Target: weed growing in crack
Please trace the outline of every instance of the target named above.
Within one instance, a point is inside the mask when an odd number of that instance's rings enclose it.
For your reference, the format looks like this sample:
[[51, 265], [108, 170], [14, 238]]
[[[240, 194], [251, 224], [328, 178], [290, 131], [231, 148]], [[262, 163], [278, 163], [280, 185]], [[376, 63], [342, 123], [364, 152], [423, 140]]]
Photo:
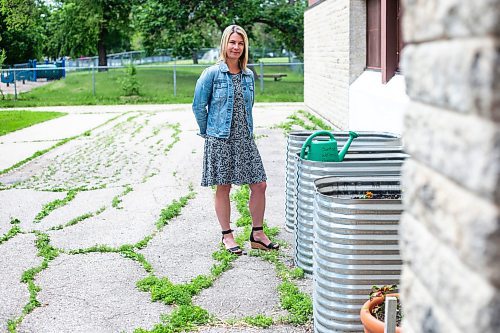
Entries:
[[49, 215], [52, 211], [65, 205], [71, 201], [76, 197], [76, 194], [81, 190], [69, 190], [65, 198], [61, 199], [57, 199], [43, 206], [42, 210], [37, 214], [34, 220], [34, 224], [39, 222], [44, 218]]
[[152, 265], [148, 262], [147, 261], [143, 255], [134, 251], [134, 246], [132, 245], [123, 245], [118, 249], [118, 253], [120, 253], [123, 257], [131, 259], [140, 263], [149, 274], [153, 271]]
[[252, 219], [248, 207], [248, 203], [250, 195], [250, 189], [248, 185], [243, 185], [236, 191], [232, 194], [231, 199], [236, 203], [236, 207], [240, 215], [236, 222], [236, 226], [241, 227], [247, 226], [252, 224]]
[[273, 127], [275, 128], [279, 128], [283, 129], [285, 134], [287, 134], [291, 131], [293, 126], [299, 126], [306, 130], [318, 130], [322, 129], [327, 130], [332, 130], [331, 126], [327, 125], [324, 121], [310, 113], [303, 110], [300, 110], [287, 117], [287, 121], [281, 123]]
[[17, 325], [23, 320], [26, 315], [32, 312], [35, 308], [40, 306], [40, 303], [37, 299], [37, 294], [42, 289], [34, 284], [34, 279], [37, 274], [48, 267], [49, 262], [56, 258], [59, 255], [60, 251], [50, 245], [50, 239], [48, 235], [40, 232], [35, 232], [36, 238], [35, 245], [38, 250], [38, 256], [43, 258], [41, 265], [28, 269], [22, 274], [21, 281], [22, 282], [27, 284], [30, 297], [28, 303], [24, 306], [23, 311], [21, 316], [12, 320], [8, 320], [8, 328], [9, 332], [16, 332]]
[[127, 184], [123, 192], [116, 196], [112, 199], [112, 207], [118, 209], [122, 209], [124, 208], [119, 206], [122, 201], [121, 198], [131, 192], [134, 189], [128, 184]]
[[[248, 254], [252, 256], [256, 256], [261, 258], [274, 264], [277, 275], [282, 281], [278, 289], [280, 296], [280, 303], [283, 309], [288, 310], [289, 316], [283, 319], [283, 321], [295, 324], [304, 324], [311, 320], [312, 312], [312, 301], [310, 296], [300, 291], [296, 285], [291, 281], [294, 279], [303, 278], [304, 274], [303, 270], [299, 268], [291, 268], [286, 266], [279, 258], [282, 256], [281, 251], [271, 251], [251, 250]], [[246, 218], [241, 221], [241, 226], [244, 226], [244, 231], [235, 238], [236, 242], [241, 245], [250, 238], [251, 226], [251, 220], [246, 220], [250, 215], [248, 208], [248, 202], [250, 194], [248, 186], [242, 186], [232, 197], [236, 202], [236, 206], [241, 216]], [[283, 246], [287, 245], [282, 241], [276, 240], [275, 238], [279, 232], [279, 228], [275, 227], [270, 228], [264, 222], [264, 231], [273, 242], [277, 242]], [[257, 319], [256, 323], [261, 323]]]
[[192, 297], [208, 287], [212, 286], [213, 281], [225, 271], [231, 268], [231, 261], [235, 260], [237, 256], [228, 252], [221, 245], [221, 249], [215, 252], [212, 256], [218, 263], [214, 264], [211, 269], [210, 275], [200, 275], [191, 280], [189, 283], [179, 284], [174, 284], [167, 278], [158, 278], [152, 274], [149, 276], [137, 282], [137, 287], [144, 292], [150, 292], [152, 301], [158, 301], [166, 304], [187, 305], [192, 304]]
[[197, 326], [206, 324], [213, 320], [212, 316], [204, 309], [198, 306], [188, 305], [181, 305], [170, 313], [169, 315], [164, 315], [161, 317], [162, 323], [155, 325], [152, 331], [141, 329], [141, 328], [134, 330], [134, 333], [169, 333], [188, 332], [192, 330]]
[[273, 323], [273, 318], [264, 315], [259, 314], [255, 316], [248, 316], [244, 318], [243, 317], [243, 321], [252, 326], [263, 328], [267, 328], [271, 326]]
[[168, 127], [174, 130], [173, 134], [170, 136], [174, 139], [173, 140], [164, 150], [164, 155], [167, 155], [168, 153], [179, 140], [180, 142], [180, 139], [179, 134], [181, 133], [180, 124], [178, 123], [170, 125]]
[[49, 228], [48, 230], [60, 230], [66, 227], [72, 226], [77, 224], [89, 218], [97, 216], [106, 210], [105, 206], [101, 207], [101, 208], [94, 212], [86, 213], [72, 219], [64, 225], [60, 225]]
[[19, 162], [18, 162], [12, 166], [3, 170], [0, 170], [0, 175], [5, 174], [25, 164], [38, 157], [43, 155], [48, 152], [60, 146], [65, 144], [70, 141], [80, 136], [72, 136], [74, 137], [67, 138], [60, 141], [54, 145], [46, 149], [35, 152], [34, 154], [27, 158]]
[[280, 300], [281, 306], [289, 312], [288, 321], [293, 324], [304, 324], [310, 321], [311, 319], [313, 309], [312, 302], [310, 296], [300, 291], [296, 285], [289, 281], [285, 281], [280, 285], [278, 289], [280, 294]]
[[[15, 225], [4, 235], [0, 237], [0, 245], [5, 242], [12, 238], [23, 231], [21, 229], [18, 225]], [[12, 220], [11, 223], [12, 225]]]
[[191, 190], [189, 194], [180, 198], [179, 201], [175, 200], [169, 205], [161, 211], [159, 219], [156, 223], [157, 229], [162, 229], [168, 222], [168, 221], [177, 216], [180, 215], [181, 209], [187, 204], [190, 199], [194, 198], [196, 193]]
[[324, 122], [323, 120], [317, 117], [310, 113], [303, 110], [299, 110], [298, 113], [304, 116], [317, 127], [314, 129], [331, 130], [332, 130], [332, 127]]

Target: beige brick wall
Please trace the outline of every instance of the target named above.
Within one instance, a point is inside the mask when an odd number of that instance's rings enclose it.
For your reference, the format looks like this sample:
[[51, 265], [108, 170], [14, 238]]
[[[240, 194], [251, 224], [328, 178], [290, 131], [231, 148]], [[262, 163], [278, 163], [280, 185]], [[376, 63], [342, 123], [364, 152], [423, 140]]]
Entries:
[[305, 32], [304, 53], [305, 66], [304, 71], [304, 99], [307, 106], [331, 121], [336, 126], [342, 129], [349, 129], [349, 85], [364, 71], [366, 63], [366, 0], [328, 0], [317, 4], [306, 11], [304, 23]]
[[411, 102], [406, 114], [404, 136], [407, 151], [413, 156], [405, 165], [403, 178], [405, 211], [401, 224], [401, 247], [404, 264], [401, 286], [405, 315], [404, 323], [405, 331], [417, 333], [479, 332], [498, 333], [500, 326], [500, 87], [500, 27], [500, 0], [461, 1], [457, 0], [404, 0], [404, 37], [407, 44], [403, 52], [403, 69]]
[[307, 106], [331, 121], [334, 125], [340, 128], [348, 128], [348, 97], [350, 78], [349, 70], [350, 66], [349, 34], [350, 0], [331, 0], [319, 3], [305, 12], [304, 19], [304, 101]]

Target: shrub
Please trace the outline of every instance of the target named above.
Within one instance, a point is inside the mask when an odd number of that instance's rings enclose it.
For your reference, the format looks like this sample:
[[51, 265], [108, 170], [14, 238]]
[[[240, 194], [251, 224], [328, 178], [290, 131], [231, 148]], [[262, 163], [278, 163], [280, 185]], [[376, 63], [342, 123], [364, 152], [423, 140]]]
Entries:
[[137, 78], [137, 69], [132, 63], [125, 67], [125, 75], [120, 81], [124, 96], [135, 96], [140, 95], [140, 86], [139, 82]]

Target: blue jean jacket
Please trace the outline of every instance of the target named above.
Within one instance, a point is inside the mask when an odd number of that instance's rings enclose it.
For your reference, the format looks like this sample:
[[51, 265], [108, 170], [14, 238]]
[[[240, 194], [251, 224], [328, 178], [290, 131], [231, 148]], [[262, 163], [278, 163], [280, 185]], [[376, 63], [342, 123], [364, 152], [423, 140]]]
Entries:
[[[204, 70], [197, 81], [194, 94], [194, 98], [192, 106], [193, 111], [200, 130], [199, 134], [204, 137], [208, 135], [220, 138], [228, 138], [230, 133], [234, 101], [234, 86], [226, 62], [220, 62]], [[253, 72], [248, 69], [242, 72], [242, 83], [243, 95], [245, 103], [248, 129], [251, 138], [253, 135], [253, 124], [252, 109], [254, 102], [254, 79]]]

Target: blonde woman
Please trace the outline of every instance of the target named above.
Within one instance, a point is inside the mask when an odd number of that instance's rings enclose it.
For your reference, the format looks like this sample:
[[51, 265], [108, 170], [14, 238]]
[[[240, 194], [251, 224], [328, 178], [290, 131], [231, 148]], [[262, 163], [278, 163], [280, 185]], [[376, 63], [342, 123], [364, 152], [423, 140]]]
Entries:
[[247, 68], [248, 58], [248, 38], [246, 33], [240, 26], [230, 25], [224, 30], [221, 40], [219, 61], [214, 65], [204, 70], [197, 82], [192, 106], [201, 135], [205, 140], [202, 186], [216, 186], [215, 209], [222, 231], [222, 242], [228, 251], [239, 256], [244, 252], [235, 242], [230, 225], [230, 192], [232, 184], [237, 185], [249, 184], [251, 192], [249, 206], [252, 219], [251, 247], [267, 250], [279, 249], [278, 245], [271, 242], [263, 231], [263, 222], [265, 207], [266, 175], [260, 155], [253, 138], [253, 126], [252, 109], [254, 102], [254, 79], [253, 72]]

